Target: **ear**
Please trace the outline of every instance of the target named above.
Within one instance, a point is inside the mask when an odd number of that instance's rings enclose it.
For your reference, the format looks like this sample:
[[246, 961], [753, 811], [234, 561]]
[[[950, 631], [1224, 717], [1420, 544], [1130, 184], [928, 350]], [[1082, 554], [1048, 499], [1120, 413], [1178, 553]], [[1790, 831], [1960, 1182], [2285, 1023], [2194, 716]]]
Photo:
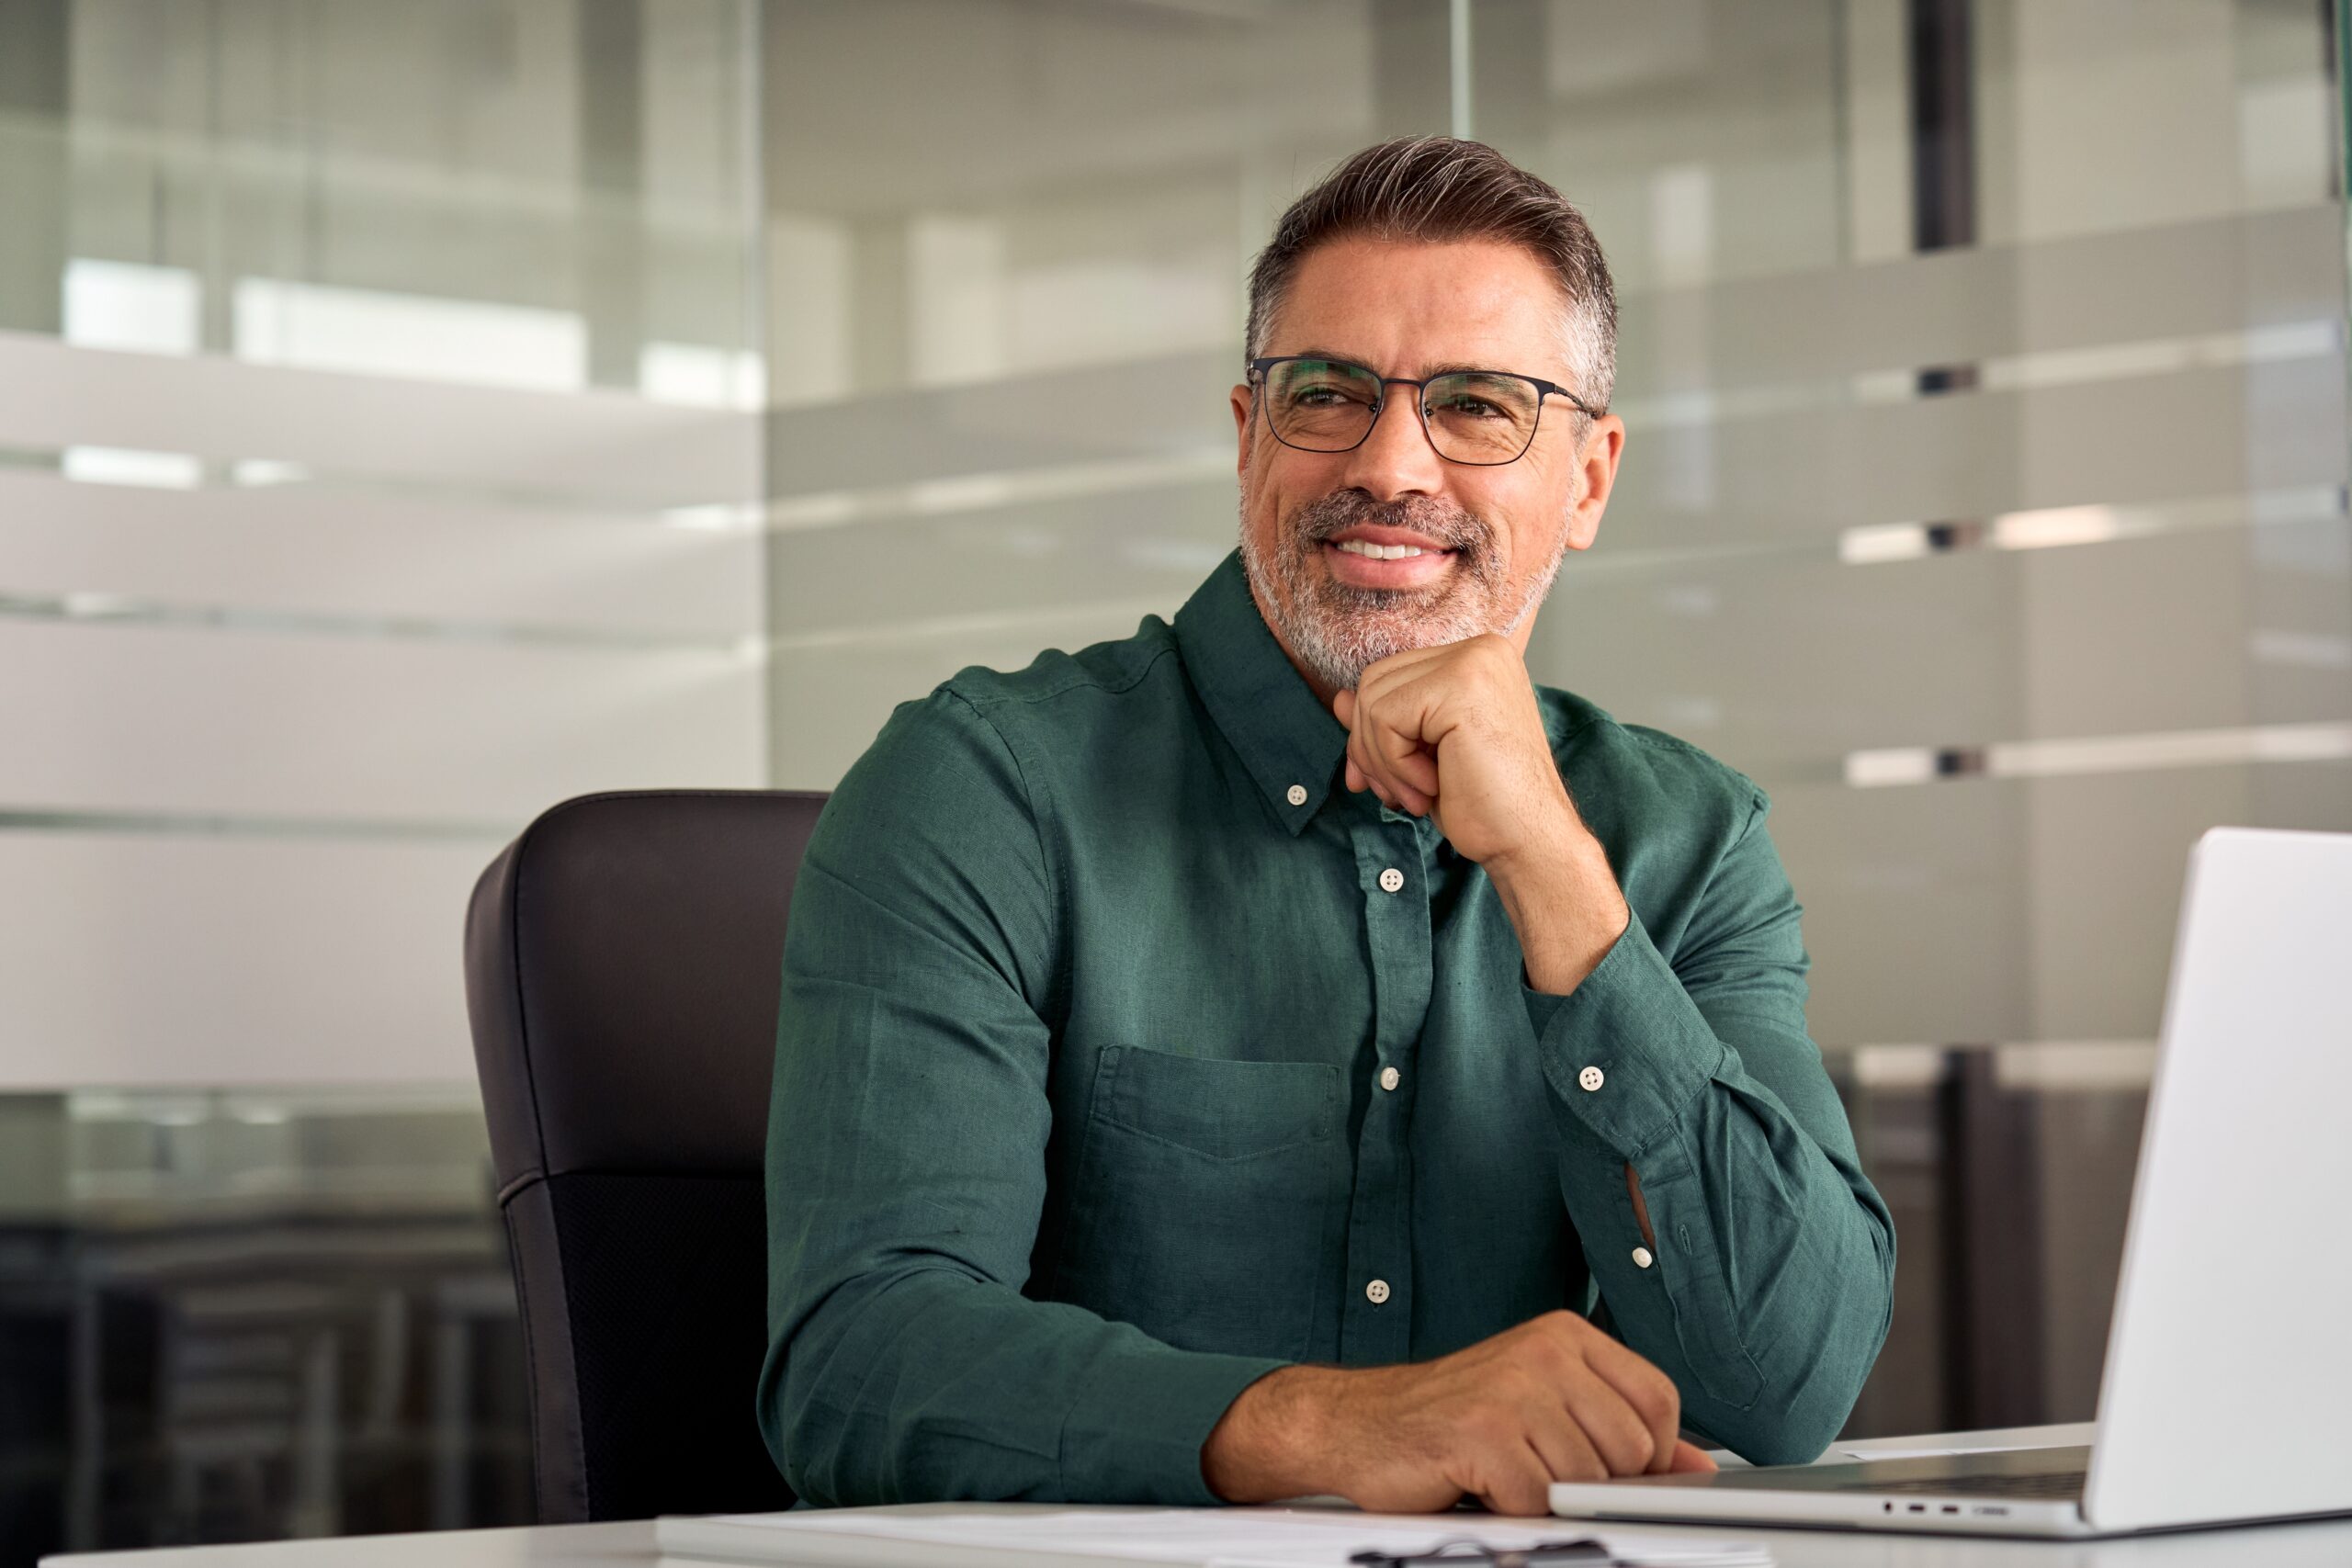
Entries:
[[1234, 386], [1229, 395], [1229, 402], [1236, 421], [1238, 447], [1237, 473], [1246, 475], [1250, 463], [1251, 441], [1252, 388], [1246, 383]]
[[1577, 459], [1580, 495], [1569, 516], [1566, 543], [1570, 549], [1586, 550], [1595, 542], [1602, 515], [1613, 487], [1626, 432], [1623, 420], [1612, 413], [1594, 421], [1586, 434]]

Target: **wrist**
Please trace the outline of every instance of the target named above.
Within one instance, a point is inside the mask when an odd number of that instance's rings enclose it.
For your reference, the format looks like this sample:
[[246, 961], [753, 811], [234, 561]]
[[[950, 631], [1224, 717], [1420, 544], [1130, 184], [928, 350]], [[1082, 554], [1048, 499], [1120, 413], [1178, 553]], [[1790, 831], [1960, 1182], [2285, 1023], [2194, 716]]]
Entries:
[[1226, 1411], [1202, 1447], [1202, 1476], [1211, 1492], [1229, 1504], [1255, 1504], [1332, 1493], [1329, 1473], [1329, 1405], [1339, 1380], [1348, 1375], [1335, 1369], [1294, 1365], [1276, 1370], [1245, 1388]]
[[1519, 941], [1531, 988], [1551, 994], [1568, 995], [1600, 963], [1630, 925], [1631, 910], [1598, 840], [1580, 829], [1579, 840], [1506, 859], [1488, 872]]

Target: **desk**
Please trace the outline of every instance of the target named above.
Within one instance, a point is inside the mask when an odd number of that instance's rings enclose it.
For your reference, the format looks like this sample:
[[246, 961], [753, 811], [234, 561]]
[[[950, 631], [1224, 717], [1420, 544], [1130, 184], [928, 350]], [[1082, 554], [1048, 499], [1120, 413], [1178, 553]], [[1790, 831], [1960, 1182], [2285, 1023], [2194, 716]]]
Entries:
[[[1710, 1534], [1768, 1542], [1781, 1568], [2192, 1568], [2224, 1562], [2232, 1568], [2342, 1568], [2352, 1563], [2352, 1518], [2318, 1523], [2261, 1526], [2224, 1532], [2199, 1531], [2097, 1542], [2042, 1542], [1736, 1527], [1717, 1531], [1680, 1525], [1657, 1527], [1653, 1533], [1685, 1537]], [[650, 1521], [466, 1531], [58, 1556], [42, 1560], [55, 1568], [653, 1568], [666, 1561], [655, 1555]], [[2085, 1425], [1868, 1440], [1838, 1446], [1826, 1459], [1854, 1450], [2011, 1445], [2068, 1446], [2087, 1441], [2092, 1428]], [[1609, 1533], [1638, 1538], [1648, 1528], [1611, 1524]]]

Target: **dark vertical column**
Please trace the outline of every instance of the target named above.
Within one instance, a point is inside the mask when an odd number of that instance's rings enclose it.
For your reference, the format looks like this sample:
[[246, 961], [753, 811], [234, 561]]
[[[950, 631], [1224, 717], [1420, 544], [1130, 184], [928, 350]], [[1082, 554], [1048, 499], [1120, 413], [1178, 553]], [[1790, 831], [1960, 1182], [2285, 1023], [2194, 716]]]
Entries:
[[[1914, 195], [1914, 244], [1921, 252], [1975, 243], [1977, 233], [1977, 144], [1971, 9], [1974, 0], [1908, 0], [1910, 122]], [[1977, 375], [1973, 366], [1927, 368], [1920, 373], [1920, 390], [1932, 394], [1974, 386]]]
[[1960, 1051], [1941, 1090], [1939, 1129], [1943, 1157], [1944, 1384], [1949, 1430], [2037, 1424], [2048, 1420], [2044, 1370], [2044, 1319], [2049, 1307], [2041, 1259], [2041, 1185], [2034, 1099], [2030, 1091], [2005, 1090], [1999, 1086], [1992, 1051]]
[[581, 232], [581, 304], [589, 332], [589, 375], [595, 385], [636, 386], [645, 330], [645, 241], [643, 217], [643, 0], [578, 0], [580, 168], [586, 209]]
[[1975, 243], [1976, 233], [1976, 145], [1973, 62], [1970, 20], [1972, 0], [1909, 0], [1908, 17], [1915, 246], [1921, 252]]
[[0, 329], [56, 334], [61, 329], [61, 279], [67, 251], [68, 194], [64, 133], [69, 100], [68, 47], [71, 0], [0, 0], [0, 193], [5, 193], [6, 217], [0, 219]]
[[[1953, 1428], [2029, 1424], [2047, 1419], [2043, 1382], [2045, 1289], [2041, 1258], [2041, 1178], [2031, 1096], [2000, 1090], [1989, 1050], [1961, 1052], [1941, 1091], [1939, 1112], [1944, 1184], [1940, 1230], [1946, 1421]], [[1971, 21], [1973, 0], [1908, 0], [1908, 18], [1915, 248], [1922, 252], [1975, 243], [1978, 231], [1976, 86]], [[1978, 382], [1974, 366], [1923, 368], [1919, 389], [1928, 395], [1964, 389]]]

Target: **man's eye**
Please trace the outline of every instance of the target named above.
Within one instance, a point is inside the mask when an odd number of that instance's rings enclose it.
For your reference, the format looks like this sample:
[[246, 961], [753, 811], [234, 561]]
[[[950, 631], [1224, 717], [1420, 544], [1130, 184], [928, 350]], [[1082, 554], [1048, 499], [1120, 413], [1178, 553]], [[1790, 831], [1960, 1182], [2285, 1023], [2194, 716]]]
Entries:
[[1431, 412], [1477, 419], [1502, 418], [1508, 417], [1506, 412], [1498, 405], [1486, 400], [1465, 395], [1456, 395], [1432, 406]]
[[1295, 405], [1314, 407], [1328, 407], [1361, 400], [1352, 399], [1344, 389], [1329, 385], [1304, 387], [1294, 392], [1291, 400]]

